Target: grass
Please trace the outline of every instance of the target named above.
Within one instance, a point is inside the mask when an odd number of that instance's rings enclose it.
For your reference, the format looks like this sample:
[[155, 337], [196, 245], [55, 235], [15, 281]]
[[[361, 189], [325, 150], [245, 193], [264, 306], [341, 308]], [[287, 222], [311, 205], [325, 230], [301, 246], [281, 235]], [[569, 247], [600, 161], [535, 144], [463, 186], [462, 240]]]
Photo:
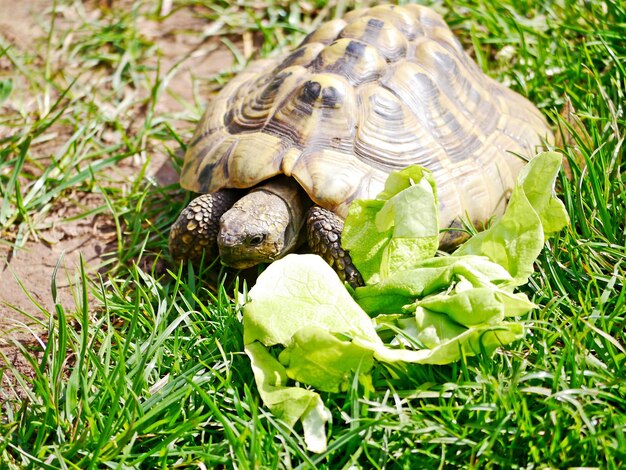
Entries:
[[[114, 223], [116, 236], [112, 259], [103, 275], [89, 278], [83, 265], [71, 306], [56, 300], [53, 312], [37, 305], [46, 334], [38, 337], [42, 350], [15, 343], [34, 371], [33, 377], [10, 365], [0, 370], [13, 383], [0, 388], [0, 468], [162, 468], [181, 467], [276, 468], [445, 468], [561, 468], [576, 467], [621, 468], [626, 457], [626, 295], [623, 287], [626, 268], [624, 131], [626, 7], [619, 1], [486, 2], [465, 0], [435, 4], [484, 70], [529, 97], [547, 114], [556, 128], [570, 125], [558, 116], [568, 96], [588, 136], [574, 128], [574, 142], [561, 149], [571, 166], [572, 178], [560, 177], [559, 192], [571, 216], [571, 226], [549, 241], [525, 290], [540, 307], [521, 320], [528, 330], [525, 339], [492, 357], [474, 357], [446, 367], [377, 368], [372, 393], [355, 386], [344, 394], [328, 394], [323, 397], [333, 414], [326, 454], [308, 454], [303, 442], [260, 404], [247, 358], [243, 355], [241, 310], [233, 293], [246, 290], [236, 280], [210, 287], [208, 266], [199, 271], [167, 263], [167, 229], [189, 197], [175, 185], [160, 187], [148, 177], [151, 152], [164, 148], [178, 165], [177, 149], [186, 142], [203, 106], [203, 93], [227, 81], [230, 71], [194, 79], [194, 100], [181, 103], [182, 111], [159, 114], [155, 106], [165, 95], [172, 71], [159, 68], [160, 48], [168, 46], [141, 34], [141, 20], [159, 20], [159, 5], [138, 2], [90, 16], [78, 3], [55, 2], [56, 15], [46, 15], [45, 32], [32, 55], [0, 41], [0, 59], [10, 62], [10, 73], [0, 72], [0, 99], [19, 103], [0, 116], [0, 126], [9, 130], [0, 137], [0, 229], [15, 251], [44, 236], [58, 205], [75, 204], [79, 194], [99, 194], [100, 204], [77, 211], [76, 219], [104, 213]], [[202, 2], [187, 0], [174, 3], [174, 10], [192, 8], [211, 27], [205, 33], [233, 50], [236, 68], [246, 59], [246, 40], [256, 44], [263, 38], [262, 54], [293, 44], [315, 24], [346, 9], [349, 3], [267, 1], [263, 9], [253, 2]], [[52, 278], [53, 296], [60, 279]]]

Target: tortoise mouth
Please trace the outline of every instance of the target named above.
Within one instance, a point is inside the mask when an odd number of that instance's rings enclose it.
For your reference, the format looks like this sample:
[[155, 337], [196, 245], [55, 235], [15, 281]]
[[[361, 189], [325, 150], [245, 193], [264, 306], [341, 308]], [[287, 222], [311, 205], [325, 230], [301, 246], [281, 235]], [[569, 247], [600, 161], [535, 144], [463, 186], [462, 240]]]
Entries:
[[229, 267], [237, 269], [244, 269], [252, 267], [262, 263], [269, 263], [274, 261], [275, 257], [261, 256], [242, 256], [241, 252], [234, 250], [232, 251], [220, 246], [220, 259], [223, 264]]
[[260, 263], [253, 260], [229, 259], [223, 256], [220, 256], [221, 263], [226, 266], [237, 269], [246, 269], [254, 266]]

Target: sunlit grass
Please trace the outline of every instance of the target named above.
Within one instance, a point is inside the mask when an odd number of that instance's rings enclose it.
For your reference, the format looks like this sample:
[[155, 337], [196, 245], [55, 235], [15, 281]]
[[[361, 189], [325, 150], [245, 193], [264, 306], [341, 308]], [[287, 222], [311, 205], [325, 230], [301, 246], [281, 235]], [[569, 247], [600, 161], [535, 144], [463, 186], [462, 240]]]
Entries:
[[[527, 96], [549, 116], [555, 128], [572, 125], [558, 116], [568, 97], [586, 131], [570, 130], [574, 140], [562, 150], [571, 167], [572, 179], [561, 176], [558, 189], [570, 215], [572, 225], [548, 243], [525, 290], [540, 307], [522, 320], [528, 332], [523, 340], [495, 356], [470, 358], [448, 366], [378, 368], [373, 373], [374, 392], [356, 386], [344, 393], [323, 396], [333, 415], [326, 454], [308, 454], [302, 441], [259, 403], [250, 366], [243, 352], [240, 306], [232, 296], [245, 288], [242, 281], [211, 287], [207, 281], [215, 267], [198, 272], [171, 264], [167, 252], [167, 229], [189, 197], [175, 185], [161, 188], [148, 177], [151, 152], [159, 148], [178, 166], [178, 150], [189, 139], [189, 123], [201, 115], [203, 95], [177, 115], [159, 115], [154, 111], [172, 71], [159, 69], [157, 43], [141, 34], [140, 19], [159, 20], [160, 5], [137, 2], [132, 7], [105, 9], [96, 17], [77, 4], [60, 2], [55, 7], [59, 17], [39, 44], [37, 58], [0, 42], [0, 57], [12, 65], [11, 72], [0, 74], [0, 105], [15, 104], [0, 116], [0, 231], [17, 249], [46, 230], [55, 205], [70, 202], [75, 191], [102, 195], [100, 206], [79, 212], [78, 218], [101, 212], [111, 219], [116, 235], [108, 272], [91, 279], [81, 270], [74, 305], [55, 304], [55, 311], [44, 311], [46, 334], [35, 338], [42, 350], [17, 343], [33, 370], [32, 378], [9, 366], [0, 371], [14, 385], [0, 389], [0, 468], [159, 468], [183, 467], [290, 468], [438, 468], [451, 467], [557, 468], [578, 467], [619, 468], [626, 457], [626, 296], [624, 292], [626, 199], [623, 155], [626, 52], [626, 9], [621, 2], [469, 2], [435, 2], [484, 71]], [[186, 32], [217, 39], [233, 51], [236, 70], [260, 47], [262, 55], [295, 43], [313, 26], [353, 6], [353, 2], [200, 2], [176, 1], [169, 15], [188, 7], [206, 21], [206, 30]], [[198, 77], [199, 90], [219, 87], [233, 72], [225, 70], [208, 77]], [[132, 176], [114, 171], [120, 165], [133, 165]]]

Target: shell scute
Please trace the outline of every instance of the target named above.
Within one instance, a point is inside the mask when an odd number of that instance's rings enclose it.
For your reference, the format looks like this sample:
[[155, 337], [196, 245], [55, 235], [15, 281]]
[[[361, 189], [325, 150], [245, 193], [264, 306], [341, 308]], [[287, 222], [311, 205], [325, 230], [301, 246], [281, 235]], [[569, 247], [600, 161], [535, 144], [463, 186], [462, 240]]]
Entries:
[[319, 43], [323, 45], [329, 44], [335, 40], [346, 25], [346, 18], [342, 19], [337, 19], [329, 21], [323, 24], [318, 28], [306, 36], [300, 45], [304, 45], [312, 43]]
[[408, 45], [408, 38], [390, 22], [383, 19], [366, 16], [358, 19], [348, 24], [342, 31], [339, 36], [341, 38], [348, 38], [355, 39], [367, 44], [374, 49], [389, 62], [394, 62], [406, 56]]
[[334, 73], [345, 78], [354, 87], [366, 82], [373, 81], [379, 78], [385, 70], [387, 63], [385, 59], [376, 48], [369, 45], [359, 40], [350, 38], [340, 38], [324, 48], [312, 65], [312, 69], [318, 72]]
[[417, 116], [403, 100], [401, 96], [384, 87], [372, 84], [362, 90], [359, 96], [359, 124], [355, 138], [354, 151], [356, 157], [365, 163], [386, 172], [404, 168], [419, 160], [425, 167], [432, 168], [436, 165], [438, 158], [445, 158], [445, 151], [438, 146], [432, 134], [419, 121]]

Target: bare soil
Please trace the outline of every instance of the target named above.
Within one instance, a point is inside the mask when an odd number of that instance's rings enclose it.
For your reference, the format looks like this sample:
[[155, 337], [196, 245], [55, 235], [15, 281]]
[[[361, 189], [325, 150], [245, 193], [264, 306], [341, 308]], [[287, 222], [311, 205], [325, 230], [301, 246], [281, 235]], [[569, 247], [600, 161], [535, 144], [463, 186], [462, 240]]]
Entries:
[[[29, 371], [19, 352], [19, 345], [31, 349], [41, 345], [44, 339], [48, 312], [55, 312], [55, 302], [63, 305], [65, 310], [71, 312], [75, 307], [77, 299], [75, 289], [80, 277], [79, 265], [81, 257], [86, 262], [89, 274], [101, 269], [115, 239], [114, 225], [111, 216], [99, 214], [74, 221], [67, 220], [72, 216], [104, 204], [100, 195], [88, 193], [77, 193], [57, 204], [47, 216], [51, 229], [38, 233], [37, 239], [30, 239], [23, 248], [15, 251], [10, 239], [0, 240], [0, 369], [4, 369], [3, 356], [22, 372]], [[161, 52], [159, 59], [161, 70], [167, 71], [184, 59], [168, 83], [168, 88], [156, 106], [157, 114], [182, 111], [181, 102], [193, 103], [198, 93], [191, 85], [194, 77], [202, 77], [229, 70], [232, 64], [232, 54], [220, 41], [211, 38], [203, 39], [201, 34], [189, 34], [207, 28], [207, 24], [190, 10], [183, 9], [174, 13], [162, 22], [144, 20], [140, 25], [140, 33], [157, 44]], [[11, 0], [0, 0], [0, 37], [12, 46], [13, 53], [28, 52], [36, 55], [36, 46], [46, 40], [43, 25], [49, 24], [51, 2], [44, 0], [33, 0], [22, 2]], [[150, 173], [164, 186], [177, 180], [177, 175], [165, 154], [157, 152], [151, 156]], [[125, 163], [114, 171], [122, 186], [131, 181], [141, 163]], [[50, 155], [66, 141], [69, 135], [60, 128], [57, 138], [45, 144], [41, 151]], [[96, 15], [109, 2], [92, 2], [84, 4]], [[57, 298], [53, 298], [52, 290], [53, 274], [58, 264], [58, 271], [55, 279]], [[68, 27], [61, 21], [55, 28]], [[0, 70], [11, 66], [2, 62]], [[0, 387], [7, 385], [6, 374]], [[179, 123], [188, 127], [191, 123]]]

